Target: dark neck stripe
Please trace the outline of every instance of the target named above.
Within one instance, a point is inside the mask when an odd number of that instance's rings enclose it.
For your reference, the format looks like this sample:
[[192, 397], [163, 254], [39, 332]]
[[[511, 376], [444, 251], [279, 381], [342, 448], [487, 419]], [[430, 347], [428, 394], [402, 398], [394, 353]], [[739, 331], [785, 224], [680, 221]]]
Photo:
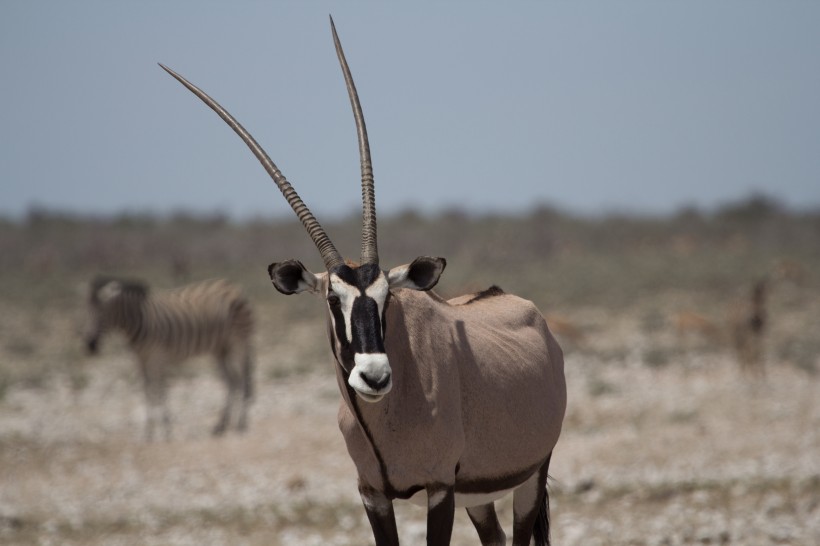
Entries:
[[[359, 401], [354, 389], [350, 387], [345, 378], [345, 383], [350, 404], [356, 419], [365, 435], [367, 440], [370, 445], [377, 460], [382, 481], [383, 492], [389, 497], [397, 498], [396, 491], [390, 483], [385, 462], [381, 453], [373, 438], [372, 432], [367, 423], [363, 418], [359, 405]], [[405, 497], [397, 497], [400, 498], [407, 498]]]

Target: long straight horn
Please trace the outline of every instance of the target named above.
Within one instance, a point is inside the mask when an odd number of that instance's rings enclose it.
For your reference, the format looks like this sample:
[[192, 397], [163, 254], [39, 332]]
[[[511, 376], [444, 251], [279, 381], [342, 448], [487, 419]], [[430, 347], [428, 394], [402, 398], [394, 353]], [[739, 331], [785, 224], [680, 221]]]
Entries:
[[257, 158], [276, 184], [304, 226], [319, 251], [327, 269], [330, 270], [334, 267], [344, 263], [344, 259], [336, 249], [324, 230], [294, 189], [263, 149], [235, 118], [213, 99], [203, 91], [169, 68], [159, 63], [162, 68], [181, 83], [198, 97], [221, 117], [241, 138]]
[[374, 178], [366, 127], [358, 95], [336, 31], [335, 26], [331, 16], [330, 20], [335, 47], [344, 76], [357, 128], [360, 155], [362, 188], [362, 220], [363, 218], [361, 261], [364, 265], [370, 263], [379, 264], [377, 241], [377, 223], [375, 205]]

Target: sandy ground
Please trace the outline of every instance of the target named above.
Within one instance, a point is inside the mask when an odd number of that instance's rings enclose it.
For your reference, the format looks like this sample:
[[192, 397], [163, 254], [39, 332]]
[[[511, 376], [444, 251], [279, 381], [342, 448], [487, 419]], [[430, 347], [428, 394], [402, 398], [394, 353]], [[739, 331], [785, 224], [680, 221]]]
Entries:
[[[335, 421], [339, 395], [329, 362], [323, 371], [278, 378], [260, 373], [250, 432], [214, 440], [209, 433], [222, 401], [222, 387], [203, 361], [191, 363], [170, 392], [175, 430], [171, 443], [142, 442], [144, 407], [130, 356], [112, 349], [87, 366], [88, 381], [80, 388], [58, 374], [42, 385], [9, 388], [0, 403], [0, 541], [4, 544], [142, 544], [372, 544], [371, 533], [357, 494], [355, 476]], [[771, 362], [765, 379], [742, 378], [728, 356], [715, 353], [660, 367], [647, 366], [637, 354], [609, 360], [569, 352], [566, 363], [570, 400], [564, 431], [551, 465], [553, 540], [558, 545], [633, 544], [820, 544], [820, 382], [799, 369]], [[403, 544], [424, 543], [425, 510], [400, 503], [396, 509]], [[478, 544], [477, 537], [464, 511], [457, 512], [453, 544]], [[511, 530], [510, 501], [500, 501], [502, 524]]]

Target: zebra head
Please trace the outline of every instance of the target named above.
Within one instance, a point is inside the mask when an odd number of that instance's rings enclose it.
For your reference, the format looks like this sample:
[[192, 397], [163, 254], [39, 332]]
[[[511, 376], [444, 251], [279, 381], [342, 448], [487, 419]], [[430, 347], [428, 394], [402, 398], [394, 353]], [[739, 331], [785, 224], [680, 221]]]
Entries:
[[379, 266], [373, 171], [365, 123], [357, 92], [334, 25], [331, 18], [332, 33], [337, 55], [343, 72], [356, 124], [360, 151], [363, 212], [362, 245], [360, 266], [345, 260], [335, 247], [319, 223], [284, 176], [257, 142], [225, 109], [203, 91], [169, 68], [159, 65], [208, 105], [235, 131], [251, 150], [277, 185], [314, 242], [324, 262], [326, 271], [319, 274], [311, 273], [298, 259], [271, 264], [268, 269], [272, 283], [283, 294], [292, 294], [305, 291], [320, 295], [326, 300], [332, 348], [337, 361], [343, 370], [347, 383], [365, 401], [377, 401], [391, 390], [391, 370], [384, 347], [385, 309], [389, 301], [390, 290], [402, 288], [427, 291], [436, 284], [446, 265], [444, 258], [420, 257], [408, 264], [384, 271]]
[[105, 332], [113, 328], [119, 328], [127, 334], [132, 330], [139, 327], [139, 314], [141, 303], [147, 295], [148, 289], [144, 283], [138, 281], [124, 280], [103, 276], [99, 276], [92, 281], [88, 301], [88, 322], [84, 335], [86, 347], [90, 355], [98, 352], [100, 339]]

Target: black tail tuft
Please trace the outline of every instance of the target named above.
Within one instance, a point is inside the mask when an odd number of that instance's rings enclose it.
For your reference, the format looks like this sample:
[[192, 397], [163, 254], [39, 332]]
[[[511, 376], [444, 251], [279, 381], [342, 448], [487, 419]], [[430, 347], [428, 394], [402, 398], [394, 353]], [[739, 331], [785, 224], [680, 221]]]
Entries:
[[535, 546], [551, 546], [550, 533], [549, 500], [549, 493], [548, 488], [545, 488], [543, 502], [540, 506], [538, 515], [534, 527], [533, 537]]

